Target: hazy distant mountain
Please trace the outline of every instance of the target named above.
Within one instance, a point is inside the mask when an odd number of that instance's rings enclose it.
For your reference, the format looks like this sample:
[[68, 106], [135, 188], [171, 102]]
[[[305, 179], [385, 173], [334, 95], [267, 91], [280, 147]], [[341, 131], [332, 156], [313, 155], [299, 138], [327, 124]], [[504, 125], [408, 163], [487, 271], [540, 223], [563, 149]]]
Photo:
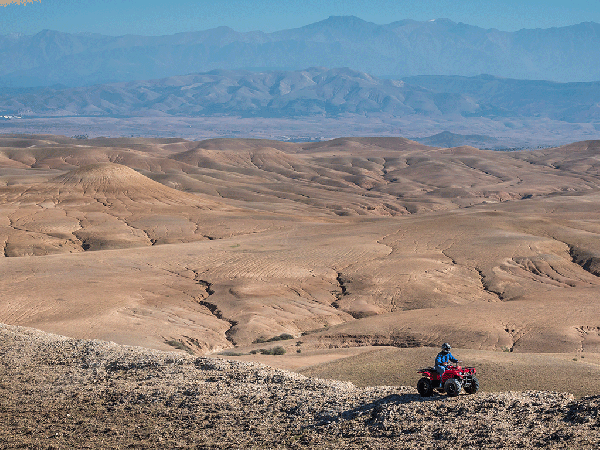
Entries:
[[589, 122], [600, 121], [600, 82], [560, 83], [545, 81], [508, 79], [495, 77], [487, 75], [472, 77], [450, 76], [419, 76], [403, 78], [408, 83], [420, 86], [441, 94], [465, 96], [475, 103], [481, 105], [492, 105], [499, 111], [504, 111], [513, 116], [536, 117], [547, 117], [553, 119], [570, 122]]
[[466, 145], [479, 148], [483, 148], [490, 147], [494, 148], [498, 145], [499, 141], [497, 138], [485, 135], [465, 135], [452, 133], [448, 131], [446, 131], [424, 138], [416, 138], [415, 140], [426, 145], [437, 147], [447, 147], [445, 148], [464, 146]]
[[31, 89], [19, 94], [14, 89], [5, 94], [0, 90], [0, 112], [33, 116], [66, 116], [75, 115], [98, 116], [128, 116], [153, 115], [200, 116], [222, 114], [268, 117], [291, 117], [295, 116], [382, 113], [398, 116], [410, 114], [438, 115], [447, 114], [474, 114], [482, 108], [460, 94], [437, 94], [417, 86], [412, 86], [398, 80], [382, 80], [361, 72], [345, 69], [310, 68], [302, 71], [249, 72], [245, 71], [218, 71], [152, 80], [63, 89], [53, 88]]
[[151, 115], [192, 116], [232, 115], [250, 117], [291, 117], [321, 115], [336, 116], [343, 114], [383, 114], [400, 117], [415, 114], [437, 118], [484, 117], [494, 118], [521, 117], [544, 117], [571, 122], [600, 122], [600, 83], [557, 83], [504, 79], [487, 76], [471, 77], [411, 77], [408, 81], [380, 79], [365, 73], [344, 68], [340, 69], [311, 68], [306, 70], [260, 72], [238, 71], [217, 71], [153, 80], [106, 84], [74, 88], [0, 89], [0, 114], [18, 114], [26, 116], [142, 116]]
[[506, 77], [526, 79], [548, 79], [558, 81], [600, 81], [600, 25], [592, 22], [559, 28], [527, 30], [504, 32], [493, 29], [484, 29], [444, 19], [422, 22], [407, 20], [380, 26], [354, 17], [331, 17], [325, 20], [299, 28], [271, 33], [255, 32], [241, 33], [225, 27], [202, 31], [150, 37], [128, 35], [117, 37], [94, 34], [71, 34], [45, 30], [33, 36], [16, 34], [0, 36], [0, 86], [50, 86], [59, 82], [70, 86], [165, 77], [215, 69], [296, 70], [312, 66], [347, 67], [385, 77], [396, 78], [414, 75], [455, 75], [470, 76], [486, 73]]

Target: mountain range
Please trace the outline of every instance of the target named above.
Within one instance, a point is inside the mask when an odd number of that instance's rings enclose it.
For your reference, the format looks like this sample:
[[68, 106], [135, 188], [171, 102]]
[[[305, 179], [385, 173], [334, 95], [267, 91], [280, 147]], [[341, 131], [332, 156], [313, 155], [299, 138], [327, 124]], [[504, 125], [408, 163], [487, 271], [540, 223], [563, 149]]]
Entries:
[[600, 82], [563, 83], [507, 79], [484, 75], [473, 77], [443, 76], [421, 76], [397, 80], [383, 79], [347, 68], [331, 69], [313, 67], [305, 70], [252, 72], [223, 70], [152, 80], [116, 83], [72, 88], [56, 88], [0, 89], [0, 114], [14, 114], [31, 117], [54, 117], [87, 116], [105, 117], [176, 116], [193, 117], [223, 115], [247, 117], [281, 117], [361, 115], [384, 115], [398, 117], [416, 115], [437, 118], [485, 117], [495, 119], [522, 117], [544, 118], [575, 123], [592, 123], [600, 121]]
[[448, 75], [473, 76], [485, 73], [501, 77], [525, 79], [545, 79], [564, 82], [600, 80], [600, 24], [590, 22], [558, 28], [542, 29], [525, 29], [514, 32], [485, 29], [444, 19], [422, 22], [406, 20], [380, 25], [350, 17], [334, 17], [299, 28], [269, 33], [259, 32], [237, 32], [227, 27], [163, 36], [110, 36], [86, 33], [72, 34], [48, 30], [32, 35], [0, 35], [0, 85], [8, 87], [51, 86], [58, 83], [70, 86], [76, 86], [167, 77], [216, 69], [265, 71], [280, 70], [298, 70], [313, 66], [348, 67], [384, 78], [398, 78], [417, 75]]

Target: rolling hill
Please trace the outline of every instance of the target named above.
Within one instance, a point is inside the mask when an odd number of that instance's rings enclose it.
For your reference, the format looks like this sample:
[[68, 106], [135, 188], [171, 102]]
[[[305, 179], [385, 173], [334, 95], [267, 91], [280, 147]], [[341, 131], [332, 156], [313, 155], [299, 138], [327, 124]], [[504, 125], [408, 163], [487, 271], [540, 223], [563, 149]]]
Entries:
[[44, 135], [4, 137], [1, 148], [0, 229], [5, 277], [0, 281], [0, 321], [86, 338], [95, 337], [163, 349], [173, 342], [199, 353], [251, 346], [254, 341], [287, 333], [303, 341], [302, 350], [387, 345], [401, 347], [432, 346], [442, 339], [470, 349], [539, 353], [548, 351], [592, 355], [598, 351], [597, 294], [598, 282], [597, 200], [599, 190], [598, 141], [581, 142], [560, 148], [518, 152], [492, 152], [469, 147], [434, 148], [401, 138], [346, 138], [316, 143], [288, 143], [264, 140], [98, 139], [81, 140]]
[[20, 91], [0, 89], [0, 112], [28, 117], [43, 117], [72, 119], [76, 117], [207, 117], [286, 118], [363, 116], [365, 123], [379, 116], [400, 118], [407, 117], [459, 122], [468, 119], [486, 118], [500, 122], [547, 119], [575, 123], [594, 123], [600, 121], [600, 82], [560, 83], [507, 79], [488, 76], [464, 77], [412, 77], [402, 80], [380, 79], [366, 73], [345, 68], [331, 69], [313, 67], [305, 70], [257, 72], [221, 70], [162, 79], [98, 85], [74, 88], [45, 88]]

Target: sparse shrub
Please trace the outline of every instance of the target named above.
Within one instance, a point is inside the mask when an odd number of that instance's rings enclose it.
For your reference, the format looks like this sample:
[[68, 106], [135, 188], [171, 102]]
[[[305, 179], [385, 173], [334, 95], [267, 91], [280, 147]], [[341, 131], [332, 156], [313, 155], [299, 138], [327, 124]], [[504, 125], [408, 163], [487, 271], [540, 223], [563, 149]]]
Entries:
[[269, 349], [263, 349], [253, 350], [249, 353], [251, 354], [255, 354], [260, 352], [261, 354], [266, 355], [282, 355], [286, 353], [286, 352], [285, 348], [281, 346], [277, 346]]
[[223, 356], [240, 356], [245, 355], [247, 354], [242, 352], [228, 351], [225, 351], [218, 353]]
[[294, 336], [287, 333], [282, 333], [282, 334], [272, 337], [268, 339], [263, 336], [261, 336], [257, 338], [252, 342], [254, 343], [259, 343], [274, 342], [284, 340], [294, 339]]
[[271, 351], [273, 355], [282, 355], [286, 353], [286, 352], [285, 348], [281, 346], [278, 346], [273, 348], [272, 347]]
[[271, 342], [285, 340], [294, 339], [294, 336], [291, 335], [286, 333], [283, 333], [278, 336], [275, 336], [269, 339], [267, 342]]
[[301, 349], [299, 347], [296, 351], [297, 353], [301, 353]]
[[323, 325], [325, 326], [322, 329], [318, 329], [308, 330], [301, 333], [301, 336], [305, 336], [310, 334], [317, 333], [324, 330], [327, 330], [329, 326], [327, 325]]
[[193, 350], [182, 342], [175, 340], [168, 340], [170, 341], [165, 341], [165, 343], [177, 349], [185, 351], [190, 354], [194, 354]]

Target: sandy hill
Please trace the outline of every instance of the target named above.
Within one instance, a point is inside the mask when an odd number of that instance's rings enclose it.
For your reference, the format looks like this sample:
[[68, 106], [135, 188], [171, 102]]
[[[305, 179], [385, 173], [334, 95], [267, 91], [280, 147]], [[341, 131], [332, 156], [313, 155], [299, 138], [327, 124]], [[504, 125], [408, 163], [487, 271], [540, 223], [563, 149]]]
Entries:
[[[242, 224], [244, 214], [237, 209], [205, 195], [183, 192], [155, 181], [124, 165], [111, 163], [99, 163], [84, 166], [41, 182], [13, 186], [3, 193], [6, 204], [19, 205], [16, 210], [7, 210], [7, 223], [5, 229], [5, 256], [39, 255], [57, 253], [70, 253], [91, 250], [123, 248], [210, 239], [221, 236], [248, 232], [254, 229], [251, 218], [247, 227]], [[236, 227], [224, 231], [219, 223], [227, 217]], [[48, 175], [56, 172], [49, 170]], [[20, 177], [16, 174], [9, 177]]]
[[86, 195], [96, 196], [101, 195], [111, 195], [115, 197], [126, 196], [135, 202], [142, 202], [150, 199], [165, 203], [174, 202], [178, 203], [193, 202], [199, 205], [198, 198], [186, 193], [181, 192], [154, 181], [124, 165], [109, 163], [103, 163], [84, 166], [52, 179], [51, 182], [61, 186], [58, 190], [65, 189], [70, 191], [81, 190]]
[[404, 138], [384, 137], [351, 137], [349, 138], [338, 138], [326, 141], [306, 144], [301, 144], [303, 149], [307, 151], [322, 151], [328, 149], [338, 149], [343, 148], [347, 153], [348, 149], [355, 150], [359, 150], [363, 149], [367, 151], [380, 150], [394, 150], [398, 151], [405, 150], [424, 150], [431, 147]]
[[583, 141], [567, 145], [554, 149], [540, 150], [531, 155], [526, 152], [518, 152], [517, 157], [533, 164], [540, 164], [560, 171], [564, 173], [583, 174], [596, 177], [600, 174], [599, 170], [600, 166], [598, 159], [600, 152], [600, 141]]
[[[222, 138], [218, 139], [209, 139], [202, 141], [193, 144], [193, 148], [201, 148], [209, 150], [252, 150], [265, 147], [278, 149], [289, 153], [293, 153], [298, 151], [302, 148], [302, 144], [297, 144], [264, 139], [233, 139]], [[188, 146], [192, 145], [190, 142]]]

